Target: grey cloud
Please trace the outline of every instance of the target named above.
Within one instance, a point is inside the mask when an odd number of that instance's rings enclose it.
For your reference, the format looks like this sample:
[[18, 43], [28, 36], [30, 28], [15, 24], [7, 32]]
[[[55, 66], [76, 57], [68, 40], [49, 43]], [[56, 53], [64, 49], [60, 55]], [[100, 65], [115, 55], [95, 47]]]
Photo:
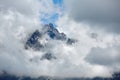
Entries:
[[[8, 10], [8, 9], [20, 12], [20, 13], [31, 16], [32, 14], [32, 16], [37, 14], [39, 11], [39, 6], [40, 8], [39, 3], [39, 1], [37, 0], [32, 1], [34, 0], [16, 0], [18, 1], [14, 0], [0, 0], [0, 9], [4, 10]], [[35, 5], [34, 6], [34, 4], [35, 4]]]
[[120, 46], [114, 46], [112, 47], [104, 48], [96, 47], [98, 48], [93, 48], [89, 54], [87, 55], [86, 60], [91, 63], [94, 64], [96, 64], [108, 66], [110, 67], [117, 64], [120, 64], [120, 55], [119, 51], [120, 53], [119, 47], [120, 49]]
[[119, 32], [120, 30], [120, 1], [118, 0], [65, 0], [65, 4], [66, 8], [68, 11], [68, 15], [75, 20], [79, 22], [80, 21], [84, 21], [89, 23], [90, 24], [95, 24], [99, 25], [104, 26], [105, 29], [109, 31]]
[[[4, 13], [0, 12], [0, 74], [2, 71], [7, 71], [8, 73], [20, 76], [31, 76], [31, 77], [38, 77], [42, 75], [48, 75], [48, 76], [59, 76], [59, 77], [95, 77], [95, 76], [108, 76], [109, 75], [109, 68], [108, 69], [106, 69], [106, 66], [104, 67], [102, 65], [106, 65], [103, 60], [107, 61], [106, 63], [107, 63], [108, 66], [108, 63], [111, 64], [110, 61], [112, 62], [118, 62], [119, 59], [118, 55], [117, 57], [112, 57], [109, 54], [110, 58], [108, 57], [107, 60], [105, 60], [105, 57], [100, 54], [99, 54], [100, 52], [105, 52], [105, 51], [109, 53], [108, 51], [113, 48], [108, 48], [108, 50], [101, 50], [101, 49], [98, 49], [98, 51], [95, 50], [99, 55], [98, 56], [96, 56], [96, 59], [95, 59], [95, 57], [92, 58], [90, 58], [91, 57], [94, 56], [92, 52], [90, 54], [88, 54], [92, 47], [104, 44], [104, 45], [108, 45], [106, 43], [97, 43], [95, 40], [91, 39], [91, 36], [92, 38], [98, 38], [99, 39], [99, 34], [97, 35], [93, 33], [89, 36], [85, 34], [88, 33], [88, 30], [85, 27], [83, 28], [82, 26], [85, 26], [72, 22], [70, 19], [67, 20], [67, 19], [64, 20], [64, 18], [58, 22], [60, 23], [65, 22], [65, 24], [62, 25], [60, 25], [61, 27], [60, 28], [65, 28], [67, 33], [68, 32], [68, 34], [72, 34], [70, 37], [73, 37], [76, 38], [78, 40], [78, 43], [72, 46], [69, 46], [61, 42], [58, 42], [54, 40], [53, 41], [51, 40], [49, 44], [50, 44], [50, 47], [52, 47], [51, 52], [54, 52], [56, 56], [60, 59], [56, 61], [47, 61], [47, 60], [40, 61], [39, 59], [44, 52], [40, 51], [32, 51], [32, 50], [29, 50], [27, 51], [24, 49], [24, 43], [26, 40], [29, 34], [34, 31], [35, 29], [40, 29], [40, 26], [38, 23], [36, 23], [36, 20], [38, 20], [39, 16], [36, 13], [39, 9], [37, 9], [38, 6], [37, 6], [36, 2], [33, 2], [37, 0], [0, 0], [0, 8], [4, 9], [2, 10]], [[44, 13], [51, 13], [56, 10], [52, 8], [54, 8], [54, 6], [51, 5], [50, 4], [52, 0], [40, 0], [40, 1], [43, 1], [43, 2], [40, 2], [41, 6], [44, 6], [44, 7], [40, 7], [41, 12], [44, 12]], [[87, 54], [90, 55], [89, 58], [87, 57], [88, 61], [86, 62], [83, 58], [86, 57]], [[93, 64], [102, 64], [98, 66], [93, 65]], [[46, 51], [50, 51], [50, 48], [46, 49]], [[119, 47], [116, 50], [114, 47], [115, 51], [117, 51], [120, 52], [118, 49]], [[99, 62], [100, 59], [103, 58], [103, 60]], [[31, 17], [27, 16], [29, 15], [34, 17], [31, 18]], [[30, 61], [31, 59], [35, 59], [36, 60]], [[88, 62], [93, 63], [93, 64], [88, 64]], [[16, 9], [12, 11], [12, 10], [9, 10], [9, 9]], [[47, 4], [48, 6], [45, 7], [45, 4]], [[97, 60], [96, 63], [93, 60]], [[107, 56], [107, 53], [104, 55]], [[98, 57], [98, 56], [101, 56], [101, 58]], [[35, 22], [33, 18], [35, 18]], [[68, 1], [68, 4], [70, 1]], [[5, 11], [5, 9], [8, 9]], [[35, 11], [35, 14], [34, 14], [34, 11]], [[61, 32], [64, 32], [65, 30]], [[116, 58], [116, 59], [113, 59], [113, 58]], [[69, 74], [66, 74], [66, 73], [69, 73]], [[29, 1], [31, 1], [30, 3]], [[37, 16], [36, 18], [35, 16]], [[39, 22], [39, 21], [37, 21], [37, 22]], [[100, 51], [99, 53], [98, 51]], [[105, 38], [103, 37], [104, 35], [102, 37]], [[104, 36], [107, 37], [107, 36]], [[109, 38], [109, 35], [108, 38]], [[80, 42], [79, 42], [80, 39]], [[110, 41], [111, 42], [111, 40]], [[111, 54], [112, 55], [112, 53]]]

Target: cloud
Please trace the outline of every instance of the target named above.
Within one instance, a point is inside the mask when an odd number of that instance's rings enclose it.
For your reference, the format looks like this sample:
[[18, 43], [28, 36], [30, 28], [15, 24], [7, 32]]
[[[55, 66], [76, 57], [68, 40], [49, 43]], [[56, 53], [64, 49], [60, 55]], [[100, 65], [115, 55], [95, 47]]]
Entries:
[[104, 48], [99, 48], [99, 47], [91, 49], [91, 51], [88, 55], [86, 59], [87, 59], [87, 61], [93, 64], [97, 64], [109, 66], [109, 67], [120, 64], [119, 61], [120, 63], [120, 52], [119, 54], [120, 51], [119, 50], [120, 46], [118, 45], [119, 46], [115, 46]]
[[64, 2], [66, 7], [67, 13], [69, 16], [70, 17], [76, 21], [81, 22], [88, 22], [86, 23], [91, 24], [93, 25], [90, 27], [95, 28], [92, 26], [96, 25], [97, 25], [96, 27], [105, 29], [109, 32], [113, 32], [118, 33], [120, 32], [120, 9], [119, 11], [120, 7], [120, 1], [116, 0], [98, 0], [100, 1], [92, 0], [81, 0], [77, 1], [71, 0], [65, 0]]
[[[63, 42], [60, 41], [50, 40], [46, 49], [41, 51], [25, 50], [24, 47], [25, 42], [29, 36], [34, 30], [39, 29], [39, 31], [42, 26], [39, 24], [41, 23], [40, 18], [47, 17], [48, 17], [54, 13], [55, 13], [54, 10], [58, 10], [57, 12], [59, 13], [59, 9], [56, 9], [54, 5], [51, 0], [40, 0], [40, 2], [36, 0], [26, 0], [28, 1], [21, 0], [17, 0], [17, 3], [15, 0], [11, 0], [11, 2], [8, 0], [1, 0], [0, 3], [0, 10], [1, 8], [0, 15], [0, 66], [0, 72], [5, 71], [9, 73], [9, 74], [13, 74], [19, 76], [23, 76], [38, 77], [42, 75], [50, 76], [55, 77], [94, 77], [98, 76], [105, 77], [109, 77], [112, 75], [111, 71], [115, 72], [115, 66], [114, 65], [110, 63], [108, 67], [108, 65], [107, 60], [105, 64], [102, 60], [100, 64], [99, 59], [101, 58], [98, 58], [96, 62], [92, 62], [91, 57], [94, 56], [92, 52], [97, 51], [92, 49], [99, 47], [98, 52], [109, 52], [105, 55], [107, 58], [107, 54], [110, 53], [111, 56], [114, 55], [114, 52], [110, 52], [107, 50], [110, 49], [114, 51], [119, 52], [118, 47], [119, 49], [120, 41], [120, 36], [118, 35], [112, 34], [108, 34], [108, 33], [101, 30], [96, 30], [95, 32], [92, 28], [91, 29], [89, 24], [81, 23], [82, 22], [77, 22], [69, 17], [68, 14], [62, 15], [61, 15], [56, 23], [58, 25], [57, 30], [58, 28], [60, 32], [64, 32], [67, 36], [75, 39], [79, 41], [75, 44], [71, 46], [67, 45]], [[53, 53], [57, 58], [57, 60], [50, 61], [46, 60], [41, 61], [40, 59], [42, 55], [49, 51], [53, 52]], [[117, 62], [118, 60], [118, 56], [116, 56], [106, 59], [114, 62], [118, 65], [116, 66], [119, 67], [119, 63], [116, 63]], [[101, 55], [99, 55], [100, 57], [104, 59], [105, 57]], [[114, 44], [119, 44], [115, 48]], [[111, 59], [113, 58], [117, 58], [115, 60]], [[35, 59], [32, 62], [31, 59]], [[116, 53], [116, 55], [120, 54]], [[98, 57], [97, 54], [96, 57]]]
[[[72, 59], [73, 57], [75, 60], [71, 60], [71, 61], [79, 66], [83, 66], [83, 70], [82, 72], [83, 74], [78, 73], [83, 76], [84, 73], [88, 78], [88, 76], [91, 77], [99, 76], [106, 77], [111, 76], [109, 75], [116, 71], [119, 71], [119, 64], [120, 66], [119, 59], [119, 55], [120, 41], [119, 43], [120, 36], [115, 34], [110, 34], [107, 32], [100, 30], [94, 30], [90, 27], [91, 26], [82, 22], [77, 22], [71, 19], [68, 15], [65, 15], [59, 19], [59, 20], [57, 24], [61, 27], [58, 27], [59, 30], [64, 32], [68, 35], [78, 40], [77, 46], [76, 44], [71, 52], [73, 51]], [[81, 67], [78, 67], [77, 70], [80, 70]], [[78, 56], [78, 58], [76, 57], [73, 56]], [[82, 61], [84, 62], [82, 65]], [[91, 72], [91, 74], [88, 73]], [[93, 71], [88, 71], [91, 70]], [[66, 49], [65, 50], [66, 52]], [[95, 71], [97, 72], [94, 72]]]
[[[25, 76], [38, 77], [42, 75], [46, 75], [50, 74], [48, 69], [47, 66], [50, 63], [46, 61], [47, 62], [40, 63], [40, 65], [36, 65], [39, 64], [34, 62], [33, 63], [29, 61], [31, 58], [38, 56], [39, 57], [44, 52], [41, 52], [27, 51], [24, 49], [24, 45], [26, 41], [29, 36], [34, 30], [39, 29], [41, 28], [40, 21], [40, 17], [44, 16], [43, 15], [43, 13], [47, 13], [51, 15], [53, 13], [54, 9], [49, 7], [52, 7], [52, 0], [51, 1], [43, 0], [26, 0], [28, 1], [20, 0], [17, 1], [13, 0], [1, 0], [0, 3], [0, 31], [1, 29], [0, 36], [1, 40], [0, 41], [0, 72], [5, 71], [10, 74], [13, 74], [19, 76]], [[41, 65], [45, 65], [45, 66], [41, 66]], [[44, 4], [44, 8], [43, 6]], [[45, 9], [46, 8], [48, 9]]]
[[[39, 10], [40, 5], [39, 7], [39, 1], [38, 0], [32, 1], [34, 0], [29, 0], [25, 1], [19, 0], [18, 1], [14, 0], [8, 0], [4, 1], [6, 0], [1, 0], [0, 3], [0, 9], [4, 10], [8, 10], [9, 9], [17, 11], [23, 14], [31, 16], [32, 14], [32, 16], [36, 14], [38, 14]], [[37, 5], [34, 5], [35, 4]]]

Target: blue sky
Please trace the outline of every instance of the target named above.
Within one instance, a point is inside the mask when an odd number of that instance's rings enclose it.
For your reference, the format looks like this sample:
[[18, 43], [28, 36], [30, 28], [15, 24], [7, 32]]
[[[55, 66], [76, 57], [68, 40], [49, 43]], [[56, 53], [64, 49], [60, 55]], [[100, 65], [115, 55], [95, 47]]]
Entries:
[[62, 6], [63, 2], [63, 0], [53, 0], [53, 3], [56, 5]]
[[[55, 22], [58, 20], [59, 16], [59, 13], [56, 12], [54, 13], [48, 18], [42, 18], [41, 20], [44, 24], [53, 23], [55, 26]], [[52, 0], [54, 5], [59, 7], [62, 8], [63, 6], [63, 0]], [[47, 15], [47, 14], [46, 13], [46, 15]]]

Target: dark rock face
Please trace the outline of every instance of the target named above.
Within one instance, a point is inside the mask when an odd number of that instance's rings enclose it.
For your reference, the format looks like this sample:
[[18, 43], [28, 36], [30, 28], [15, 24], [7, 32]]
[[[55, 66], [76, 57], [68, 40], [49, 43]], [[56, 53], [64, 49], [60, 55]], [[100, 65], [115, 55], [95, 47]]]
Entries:
[[36, 30], [27, 41], [25, 45], [25, 49], [28, 49], [28, 47], [35, 48], [33, 49], [38, 50], [43, 47], [38, 41], [38, 39], [43, 35], [37, 30]]
[[51, 53], [47, 53], [43, 55], [41, 59], [42, 60], [47, 59], [48, 60], [52, 60], [57, 58]]
[[42, 30], [42, 32], [41, 32], [38, 30], [37, 30], [34, 32], [33, 33], [26, 42], [25, 47], [25, 49], [31, 48], [35, 50], [41, 50], [39, 49], [44, 48], [44, 44], [43, 46], [39, 41], [39, 38], [40, 40], [42, 36], [46, 34], [52, 39], [57, 40], [65, 41], [67, 45], [68, 43], [70, 45], [76, 42], [76, 40], [69, 38], [63, 33], [61, 33], [55, 28], [54, 28], [53, 24], [50, 23], [49, 25], [45, 25]]
[[[30, 36], [26, 42], [25, 47], [25, 49], [29, 49], [30, 48], [36, 51], [38, 51], [45, 50], [48, 45], [49, 44], [49, 40], [47, 44], [43, 44], [43, 43], [39, 41], [43, 39], [41, 38], [45, 38], [46, 41], [48, 39], [43, 35], [47, 35], [50, 39], [55, 40], [57, 40], [62, 41], [67, 43], [65, 44], [71, 45], [77, 41], [73, 39], [67, 37], [66, 34], [62, 33], [61, 33], [53, 26], [54, 25], [50, 23], [50, 24], [43, 26], [42, 30], [41, 31], [37, 30], [33, 32], [31, 36]], [[46, 53], [42, 55], [43, 56], [39, 59], [42, 60], [54, 60], [58, 58], [50, 52], [47, 52], [45, 51]], [[49, 48], [51, 48], [50, 46]]]
[[70, 45], [76, 42], [76, 41], [77, 40], [73, 39], [68, 38], [67, 40], [67, 44], [71, 44]]
[[51, 39], [62, 40], [66, 40], [67, 38], [67, 37], [64, 33], [60, 33], [56, 28], [54, 28], [53, 24], [49, 23], [51, 24], [45, 26], [44, 28], [48, 27], [47, 28], [47, 31], [46, 32], [49, 36]]

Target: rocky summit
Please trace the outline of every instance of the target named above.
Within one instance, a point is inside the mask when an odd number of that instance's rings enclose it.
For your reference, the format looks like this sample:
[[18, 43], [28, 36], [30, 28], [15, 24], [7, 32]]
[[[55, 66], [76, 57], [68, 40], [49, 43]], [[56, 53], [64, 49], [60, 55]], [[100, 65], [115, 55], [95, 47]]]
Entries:
[[[71, 45], [75, 43], [77, 41], [74, 39], [70, 38], [65, 35], [67, 34], [61, 33], [54, 27], [52, 23], [45, 25], [41, 28], [43, 29], [39, 31], [39, 30], [34, 31], [27, 40], [25, 44], [25, 49], [30, 49], [30, 48], [34, 50], [35, 51], [47, 50], [45, 49], [47, 48], [49, 44], [49, 40], [53, 40], [54, 42], [54, 40], [59, 41], [61, 41], [68, 45]], [[43, 57], [39, 60], [41, 60], [48, 59], [46, 60], [58, 59], [51, 53], [53, 52], [48, 51], [50, 52], [48, 52], [42, 56]], [[46, 41], [47, 41], [47, 43], [43, 43]]]
[[[66, 44], [72, 45], [72, 44], [76, 42], [76, 40], [68, 37], [65, 35], [67, 34], [61, 33], [54, 27], [52, 23], [49, 24], [44, 26], [43, 27], [41, 31], [41, 32], [38, 30], [34, 31], [31, 36], [30, 36], [26, 42], [25, 47], [25, 49], [31, 48], [35, 50], [39, 50], [45, 46], [40, 42], [39, 43], [40, 38], [41, 40], [44, 35], [48, 35], [50, 39], [56, 40], [60, 40], [66, 42]], [[46, 39], [47, 41], [47, 38]]]

